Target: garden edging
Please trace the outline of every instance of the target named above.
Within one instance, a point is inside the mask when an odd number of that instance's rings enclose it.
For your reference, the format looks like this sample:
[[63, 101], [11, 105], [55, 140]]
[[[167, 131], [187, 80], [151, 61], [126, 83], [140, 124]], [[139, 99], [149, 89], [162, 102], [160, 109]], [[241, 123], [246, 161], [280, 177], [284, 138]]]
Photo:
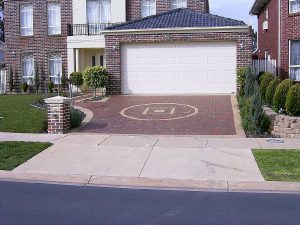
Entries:
[[271, 131], [272, 135], [284, 138], [300, 138], [300, 117], [294, 117], [286, 115], [279, 114], [274, 111], [271, 108], [267, 107], [263, 107], [264, 111], [271, 121]]

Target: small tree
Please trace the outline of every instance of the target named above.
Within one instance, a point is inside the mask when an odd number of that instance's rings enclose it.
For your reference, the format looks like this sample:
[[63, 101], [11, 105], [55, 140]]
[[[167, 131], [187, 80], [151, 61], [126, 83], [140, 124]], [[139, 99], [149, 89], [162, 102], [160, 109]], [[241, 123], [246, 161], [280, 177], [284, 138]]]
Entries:
[[14, 89], [14, 76], [13, 78], [14, 74], [12, 66], [10, 66], [9, 73], [10, 74], [9, 79], [9, 86], [10, 92], [11, 94]]
[[24, 82], [22, 85], [23, 92], [26, 94], [29, 87], [30, 86], [26, 83], [28, 82]]
[[38, 64], [37, 62], [35, 66], [35, 71], [34, 84], [35, 90], [37, 94], [39, 92], [40, 84], [39, 69]]
[[76, 86], [77, 88], [77, 93], [78, 91], [79, 86], [83, 85], [84, 80], [83, 79], [83, 74], [80, 72], [72, 72], [70, 75], [70, 82], [71, 84]]
[[106, 87], [108, 83], [109, 75], [106, 69], [103, 67], [95, 66], [97, 67], [88, 67], [83, 73], [84, 82], [90, 87], [94, 88], [94, 96], [96, 99], [96, 89], [98, 88], [102, 88], [102, 97], [103, 95], [103, 88], [105, 88]]
[[50, 93], [53, 93], [54, 85], [54, 84], [51, 80], [48, 84], [48, 89]]
[[254, 91], [254, 86], [256, 82], [256, 77], [254, 73], [252, 72], [250, 68], [249, 67], [246, 73], [245, 84], [245, 96], [246, 98], [250, 98], [253, 95]]

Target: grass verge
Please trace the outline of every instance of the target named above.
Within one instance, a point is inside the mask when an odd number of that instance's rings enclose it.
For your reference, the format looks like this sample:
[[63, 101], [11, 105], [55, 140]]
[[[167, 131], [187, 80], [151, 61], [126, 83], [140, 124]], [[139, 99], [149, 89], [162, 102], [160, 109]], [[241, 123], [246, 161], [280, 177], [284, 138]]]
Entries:
[[6, 170], [10, 171], [27, 161], [39, 153], [46, 149], [52, 145], [51, 143], [46, 143], [26, 142], [0, 142], [0, 170]]
[[279, 181], [296, 182], [300, 182], [300, 150], [285, 150], [253, 150], [253, 153], [256, 159], [258, 165], [264, 177], [267, 181]]
[[43, 99], [43, 95], [0, 95], [0, 132], [6, 132], [29, 133], [41, 133], [44, 129], [44, 122], [47, 117], [47, 111], [35, 108], [30, 105], [32, 103], [38, 102]]

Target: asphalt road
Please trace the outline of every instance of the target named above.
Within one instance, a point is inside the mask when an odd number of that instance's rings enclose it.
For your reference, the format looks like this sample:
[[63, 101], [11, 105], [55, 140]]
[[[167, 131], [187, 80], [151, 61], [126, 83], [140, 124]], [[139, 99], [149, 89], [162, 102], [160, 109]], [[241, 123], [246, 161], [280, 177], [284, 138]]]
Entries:
[[256, 225], [300, 225], [300, 195], [288, 194], [270, 194], [236, 193], [199, 192], [181, 191], [141, 190], [130, 189], [108, 188], [38, 184], [7, 182], [0, 182], [0, 225], [100, 225], [151, 225], [155, 224], [164, 225]]

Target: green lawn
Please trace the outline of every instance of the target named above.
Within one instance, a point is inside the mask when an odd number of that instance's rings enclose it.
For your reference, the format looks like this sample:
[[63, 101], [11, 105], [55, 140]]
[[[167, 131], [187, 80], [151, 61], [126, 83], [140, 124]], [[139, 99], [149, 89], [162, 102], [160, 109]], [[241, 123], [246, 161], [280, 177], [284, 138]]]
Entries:
[[264, 178], [268, 181], [283, 181], [300, 182], [300, 150], [253, 150], [254, 155]]
[[47, 116], [47, 111], [34, 108], [29, 104], [32, 103], [37, 102], [44, 97], [41, 95], [0, 95], [0, 132], [8, 132], [31, 133], [39, 133], [43, 131], [43, 123]]
[[33, 157], [39, 153], [46, 149], [52, 145], [51, 143], [44, 143], [22, 142], [0, 142], [0, 170], [7, 170], [11, 171], [12, 170]]

